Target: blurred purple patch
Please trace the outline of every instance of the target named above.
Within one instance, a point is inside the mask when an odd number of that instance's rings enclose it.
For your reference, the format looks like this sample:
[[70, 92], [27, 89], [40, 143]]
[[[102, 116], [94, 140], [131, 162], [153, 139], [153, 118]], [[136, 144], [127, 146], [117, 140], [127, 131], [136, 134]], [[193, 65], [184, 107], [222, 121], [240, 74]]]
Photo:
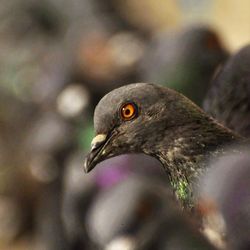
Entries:
[[96, 168], [95, 178], [97, 186], [101, 188], [108, 188], [113, 186], [123, 181], [132, 174], [148, 175], [152, 176], [159, 176], [165, 179], [166, 177], [162, 167], [159, 161], [152, 157], [148, 156], [144, 154], [126, 154], [122, 155], [108, 159], [98, 164], [98, 168]]
[[108, 167], [110, 168], [101, 169], [101, 171], [98, 171], [95, 177], [96, 179], [96, 184], [101, 188], [108, 188], [124, 180], [129, 176], [130, 172], [128, 168], [124, 168], [120, 166], [118, 167], [113, 165], [113, 166]]

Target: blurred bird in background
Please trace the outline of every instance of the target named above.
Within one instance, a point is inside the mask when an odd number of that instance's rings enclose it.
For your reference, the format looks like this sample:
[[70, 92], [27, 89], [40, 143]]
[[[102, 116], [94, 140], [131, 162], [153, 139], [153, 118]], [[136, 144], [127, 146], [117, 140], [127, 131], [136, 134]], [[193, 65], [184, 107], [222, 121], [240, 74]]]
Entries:
[[210, 80], [217, 67], [225, 61], [228, 55], [228, 54], [216, 32], [207, 27], [189, 27], [178, 32], [169, 32], [161, 33], [152, 39], [143, 58], [140, 63], [139, 68], [141, 77], [139, 81], [158, 83], [176, 90], [182, 93], [196, 103], [196, 104], [201, 105], [208, 88]]
[[200, 181], [200, 187], [198, 190], [198, 195], [200, 199], [199, 204], [200, 210], [203, 215], [203, 218], [205, 226], [205, 233], [215, 241], [219, 234], [223, 240], [224, 237], [224, 243], [219, 242], [226, 249], [249, 249], [250, 245], [250, 240], [249, 236], [250, 232], [250, 168], [249, 147], [239, 149], [242, 153], [235, 153], [235, 148], [229, 150], [225, 156], [215, 159], [211, 161], [209, 170]]
[[204, 110], [210, 114], [223, 124], [237, 132], [243, 136], [248, 137], [250, 136], [250, 45], [247, 45], [231, 56], [225, 64], [220, 70], [211, 82], [211, 86], [203, 103]]
[[[112, 192], [112, 190], [116, 190], [118, 186], [127, 181], [134, 176], [138, 176], [142, 178], [149, 176], [151, 179], [163, 182], [167, 185], [168, 180], [162, 169], [159, 161], [151, 157], [143, 155], [124, 155], [112, 158], [104, 162], [100, 163], [101, 167], [88, 175], [82, 175], [82, 153], [80, 152], [77, 154], [73, 155], [66, 168], [64, 180], [64, 197], [62, 207], [62, 216], [68, 238], [72, 245], [84, 247], [82, 246], [90, 246], [90, 241], [96, 246], [99, 240], [89, 236], [87, 223], [89, 211], [91, 211], [97, 196], [102, 196], [102, 194]], [[111, 220], [111, 218], [103, 216], [99, 222], [103, 224], [104, 229], [100, 228], [103, 233], [110, 234], [110, 238], [114, 236], [112, 232], [115, 234], [120, 224], [117, 220], [114, 225], [109, 224], [109, 230], [105, 226], [106, 220]], [[121, 207], [126, 204], [129, 210], [132, 205], [124, 200], [123, 205], [121, 204], [121, 201], [115, 203], [114, 209], [117, 209], [117, 213], [121, 213], [120, 217], [123, 217], [122, 211], [125, 211], [117, 208], [119, 203]], [[108, 210], [107, 213], [111, 213], [111, 216], [114, 216], [112, 212]], [[99, 237], [104, 237], [101, 232]], [[135, 215], [131, 212], [131, 216], [137, 216]], [[99, 210], [105, 213], [102, 209]]]
[[[211, 167], [211, 171], [207, 173], [201, 182], [200, 196], [201, 198], [198, 205], [205, 218], [205, 229], [209, 237], [218, 237], [219, 234], [227, 237], [223, 240], [229, 243], [231, 249], [249, 249], [249, 235], [250, 231], [249, 216], [250, 193], [248, 188], [250, 179], [248, 154], [249, 150], [249, 139], [245, 148], [234, 147], [228, 150], [227, 156], [214, 160], [210, 163]], [[210, 88], [206, 97], [203, 103], [204, 109], [225, 125], [242, 135], [249, 138], [249, 129], [250, 121], [249, 112], [250, 108], [249, 104], [250, 96], [250, 73], [249, 69], [250, 49], [249, 45], [246, 45], [233, 55], [229, 59], [212, 80]], [[234, 151], [243, 151], [240, 155]]]

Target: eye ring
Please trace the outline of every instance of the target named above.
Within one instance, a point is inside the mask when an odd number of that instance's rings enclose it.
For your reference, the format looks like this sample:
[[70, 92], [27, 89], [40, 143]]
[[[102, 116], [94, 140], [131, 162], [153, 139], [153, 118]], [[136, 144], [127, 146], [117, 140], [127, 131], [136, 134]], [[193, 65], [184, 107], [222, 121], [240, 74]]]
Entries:
[[133, 102], [128, 102], [124, 104], [123, 104], [120, 109], [120, 115], [123, 120], [126, 121], [132, 120], [134, 118], [138, 116], [138, 109], [137, 105]]

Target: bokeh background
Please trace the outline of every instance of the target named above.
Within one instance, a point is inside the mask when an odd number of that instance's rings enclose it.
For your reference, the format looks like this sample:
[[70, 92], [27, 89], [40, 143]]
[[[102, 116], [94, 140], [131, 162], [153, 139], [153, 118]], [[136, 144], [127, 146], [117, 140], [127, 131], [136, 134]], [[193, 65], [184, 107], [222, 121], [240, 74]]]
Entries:
[[[86, 176], [83, 171], [83, 161], [93, 135], [92, 118], [94, 108], [100, 98], [111, 89], [131, 82], [148, 81], [165, 84], [165, 75], [158, 72], [160, 68], [164, 73], [168, 64], [163, 58], [167, 57], [182, 32], [193, 27], [207, 27], [218, 35], [220, 43], [205, 39], [209, 48], [223, 49], [225, 55], [236, 51], [250, 42], [250, 2], [246, 0], [237, 1], [231, 0], [145, 0], [141, 1], [127, 0], [46, 0], [42, 1], [32, 0], [1, 0], [0, 7], [0, 177], [0, 249], [6, 250], [23, 249], [70, 249], [71, 233], [64, 228], [62, 217], [62, 203], [72, 204], [74, 198], [66, 195], [73, 190], [88, 190], [86, 196], [90, 197], [97, 191], [91, 182], [92, 175]], [[199, 95], [201, 89], [188, 84], [189, 92]], [[214, 71], [225, 58], [223, 57], [214, 64]], [[185, 63], [192, 63], [192, 53], [185, 59]], [[174, 36], [177, 40], [164, 47], [164, 42], [168, 44]], [[202, 90], [203, 82], [199, 82]], [[182, 91], [182, 87], [178, 86], [178, 90]], [[72, 215], [70, 208], [68, 216]]]

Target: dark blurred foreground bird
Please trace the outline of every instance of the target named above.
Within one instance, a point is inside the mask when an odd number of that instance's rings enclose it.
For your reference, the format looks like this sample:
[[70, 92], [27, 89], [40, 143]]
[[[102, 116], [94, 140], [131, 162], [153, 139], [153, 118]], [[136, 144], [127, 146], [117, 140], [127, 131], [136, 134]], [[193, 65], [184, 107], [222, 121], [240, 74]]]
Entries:
[[140, 81], [162, 83], [164, 86], [172, 88], [183, 94], [199, 105], [201, 105], [208, 88], [212, 76], [217, 67], [227, 59], [228, 53], [224, 47], [222, 42], [214, 30], [205, 26], [191, 26], [180, 31], [172, 32], [165, 32], [153, 38], [151, 43], [147, 49], [145, 54], [139, 65]]
[[224, 249], [243, 250], [250, 249], [250, 164], [249, 147], [243, 149], [239, 149], [242, 154], [235, 153], [235, 149], [228, 150], [227, 154], [211, 162], [209, 170], [200, 181], [200, 187], [198, 191], [198, 205], [204, 221], [204, 233], [213, 241], [218, 237], [223, 239], [224, 235]]
[[105, 190], [98, 194], [90, 208], [87, 217], [88, 232], [91, 239], [99, 248], [97, 249], [114, 250], [176, 250], [180, 249], [191, 250], [195, 249], [210, 250], [215, 249], [202, 234], [198, 229], [195, 223], [189, 219], [177, 205], [173, 197], [171, 189], [167, 187], [165, 182], [147, 175], [136, 174], [115, 186], [114, 188]]
[[155, 84], [139, 83], [124, 86], [112, 91], [102, 98], [95, 110], [94, 119], [95, 136], [92, 142], [92, 148], [84, 163], [85, 172], [89, 172], [100, 162], [108, 158], [127, 153], [142, 153], [153, 156], [161, 162], [169, 177], [177, 196], [183, 203], [185, 207], [192, 206], [193, 200], [193, 189], [196, 184], [198, 177], [205, 171], [207, 159], [223, 153], [224, 147], [236, 141], [242, 140], [242, 138], [230, 130], [222, 126], [204, 112], [187, 98], [180, 94], [170, 89]]
[[241, 49], [228, 60], [223, 68], [220, 70], [212, 81], [211, 86], [204, 101], [203, 106], [204, 110], [210, 114], [223, 124], [237, 132], [243, 136], [248, 137], [250, 136], [250, 44]]
[[[160, 167], [161, 163], [154, 158], [143, 154], [135, 154], [123, 155], [109, 159], [99, 164], [102, 166], [88, 175], [82, 175], [82, 156], [79, 151], [78, 153], [72, 155], [67, 163], [63, 184], [62, 215], [62, 219], [67, 238], [70, 244], [73, 249], [92, 249], [91, 247], [96, 250], [95, 245], [100, 245], [97, 236], [90, 239], [87, 232], [87, 224], [89, 211], [95, 202], [96, 198], [110, 192], [110, 190], [116, 190], [119, 185], [124, 182], [128, 183], [128, 179], [138, 176], [145, 179], [145, 176], [150, 176], [150, 180], [160, 181], [166, 185], [168, 182], [168, 177], [164, 174], [164, 170]], [[108, 237], [104, 235], [113, 235], [118, 231], [121, 220], [129, 224], [126, 220], [129, 216], [137, 216], [133, 211], [133, 204], [130, 203], [131, 199], [125, 197], [124, 202], [119, 202], [114, 200], [113, 208], [107, 211], [102, 212], [109, 217], [100, 218], [103, 226], [99, 228], [99, 237]], [[116, 222], [112, 224], [111, 221], [113, 218], [113, 209], [117, 211], [117, 217], [121, 217]], [[124, 214], [122, 209], [118, 209], [118, 207], [126, 206], [128, 214], [128, 217], [123, 217]], [[108, 228], [104, 225], [107, 219], [109, 221]]]

